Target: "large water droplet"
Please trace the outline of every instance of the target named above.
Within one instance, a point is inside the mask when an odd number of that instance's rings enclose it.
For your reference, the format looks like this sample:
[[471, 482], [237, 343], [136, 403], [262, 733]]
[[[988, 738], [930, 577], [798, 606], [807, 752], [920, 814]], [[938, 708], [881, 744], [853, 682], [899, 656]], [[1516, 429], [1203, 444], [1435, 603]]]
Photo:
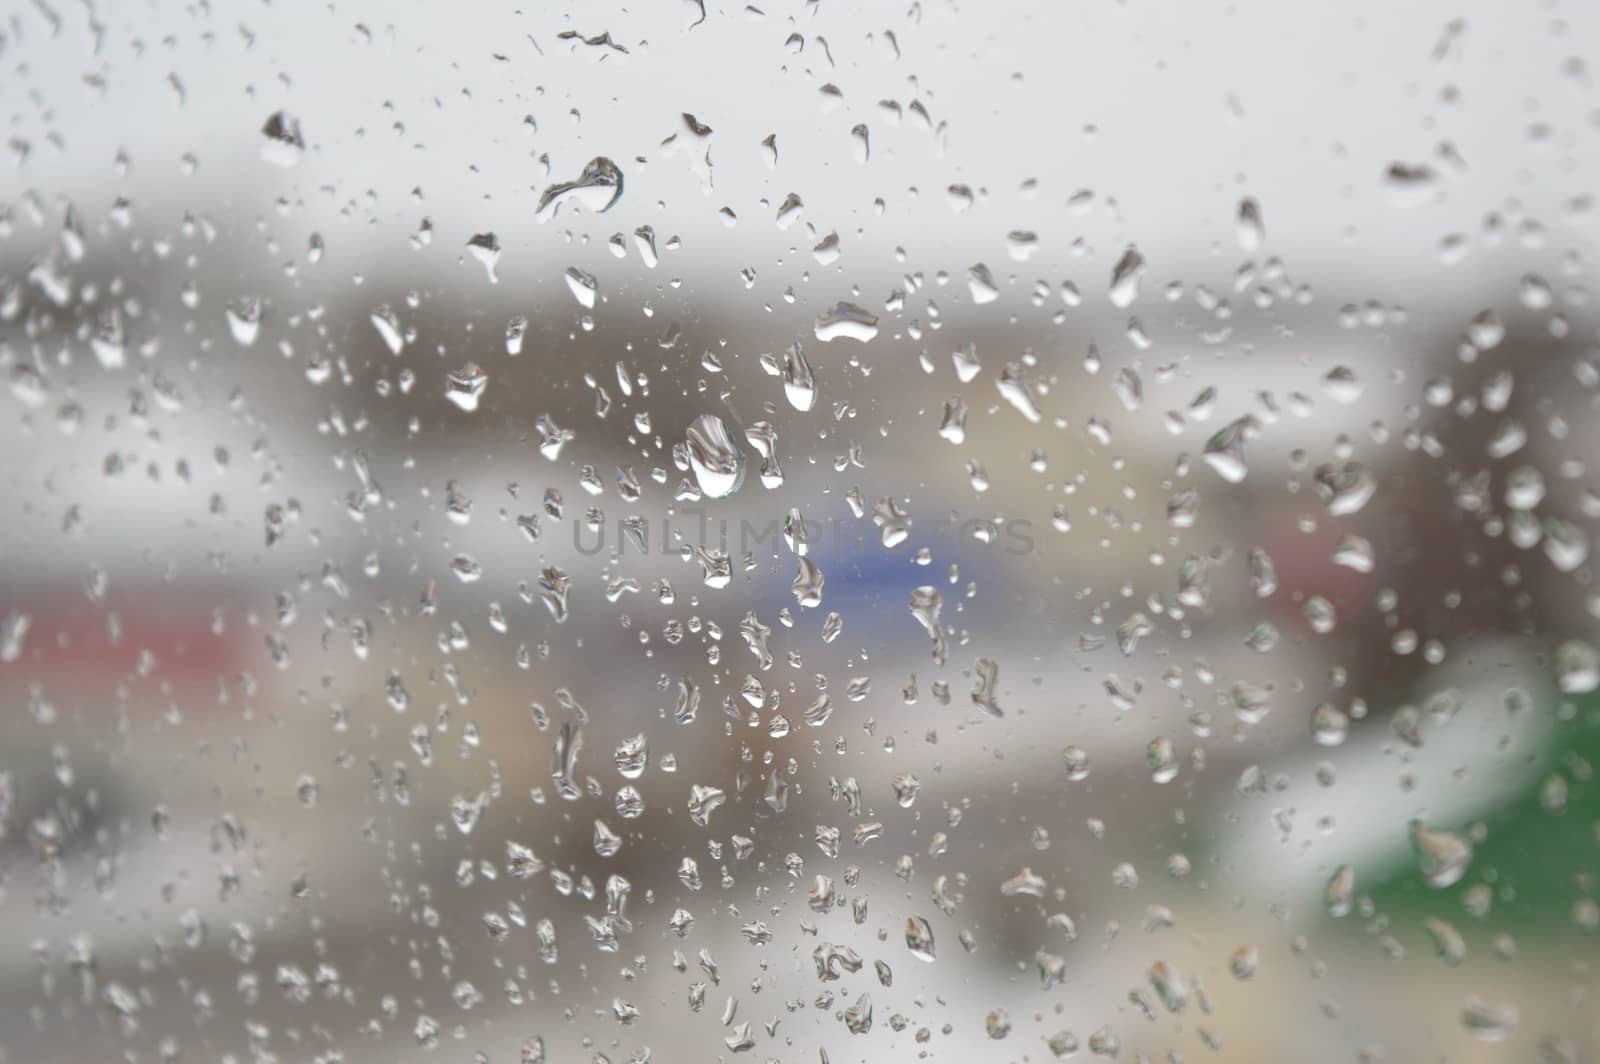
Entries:
[[1023, 369], [1020, 363], [1012, 362], [1005, 365], [995, 384], [1003, 397], [1030, 422], [1037, 423], [1042, 419], [1035, 399], [1032, 387], [1023, 375]]
[[1239, 203], [1236, 224], [1236, 235], [1240, 248], [1248, 254], [1253, 254], [1259, 250], [1265, 239], [1265, 229], [1259, 204], [1255, 199], [1246, 197]]
[[703, 414], [694, 421], [686, 432], [690, 465], [701, 491], [709, 498], [722, 499], [733, 495], [742, 485], [745, 472], [745, 457], [731, 437], [720, 417], [713, 414]]
[[914, 915], [907, 918], [905, 933], [906, 944], [912, 955], [923, 961], [931, 963], [936, 959], [935, 939], [933, 931], [928, 921], [922, 917]]
[[1348, 915], [1353, 906], [1355, 882], [1355, 871], [1350, 865], [1343, 865], [1338, 868], [1329, 879], [1324, 892], [1325, 905], [1330, 916], [1338, 918]]
[[1569, 694], [1585, 694], [1596, 690], [1600, 685], [1600, 651], [1590, 644], [1579, 640], [1570, 640], [1561, 644], [1556, 650], [1556, 673], [1561, 692]]
[[908, 606], [913, 616], [929, 635], [932, 645], [932, 655], [935, 662], [941, 665], [945, 663], [947, 651], [946, 639], [940, 621], [942, 598], [939, 590], [929, 584], [913, 589]]
[[373, 310], [370, 315], [371, 323], [392, 355], [399, 355], [406, 343], [405, 333], [397, 315], [389, 304], [383, 304]]
[[1434, 888], [1451, 887], [1464, 876], [1473, 856], [1473, 845], [1463, 836], [1446, 830], [1430, 828], [1415, 820], [1411, 826], [1411, 840], [1424, 881]]
[[298, 163], [305, 147], [299, 121], [281, 109], [269, 116], [263, 126], [261, 132], [264, 138], [261, 149], [262, 158], [266, 161], [284, 167], [292, 167]]
[[501, 254], [502, 248], [497, 236], [494, 232], [477, 233], [468, 239], [466, 246], [472, 257], [482, 265], [491, 284], [498, 283], [497, 266]]
[[1244, 451], [1244, 443], [1260, 429], [1254, 417], [1247, 415], [1228, 424], [1208, 439], [1204, 447], [1203, 458], [1212, 469], [1227, 482], [1236, 484], [1242, 482], [1248, 474]]
[[468, 362], [462, 368], [447, 374], [445, 395], [453, 404], [462, 410], [470, 413], [476, 410], [487, 383], [488, 375], [474, 363]]
[[608, 157], [598, 156], [588, 162], [576, 180], [554, 184], [544, 189], [536, 209], [536, 215], [541, 221], [550, 218], [563, 203], [573, 203], [590, 212], [603, 212], [615, 204], [623, 190], [623, 176], [619, 168]]
[[816, 319], [814, 330], [817, 339], [827, 343], [842, 337], [866, 343], [878, 335], [878, 318], [863, 308], [850, 302], [839, 302]]
[[1116, 307], [1125, 308], [1131, 305], [1138, 296], [1141, 276], [1145, 262], [1143, 257], [1136, 248], [1130, 245], [1125, 251], [1113, 268], [1109, 289], [1110, 300]]
[[1509, 1005], [1493, 1005], [1474, 997], [1468, 1000], [1462, 1011], [1461, 1020], [1463, 1027], [1475, 1038], [1480, 1041], [1494, 1043], [1506, 1041], [1515, 1029], [1519, 1016], [1516, 1009]]
[[252, 297], [247, 297], [238, 300], [226, 307], [225, 314], [228, 327], [232, 337], [240, 346], [249, 347], [255, 343], [260, 331], [264, 311], [262, 301]]
[[796, 342], [789, 347], [785, 353], [782, 372], [785, 395], [793, 408], [803, 412], [811, 410], [815, 403], [817, 395], [816, 385], [813, 372], [800, 344]]
[[568, 287], [577, 302], [586, 309], [593, 309], [598, 299], [598, 279], [592, 274], [574, 266], [567, 269], [564, 276]]

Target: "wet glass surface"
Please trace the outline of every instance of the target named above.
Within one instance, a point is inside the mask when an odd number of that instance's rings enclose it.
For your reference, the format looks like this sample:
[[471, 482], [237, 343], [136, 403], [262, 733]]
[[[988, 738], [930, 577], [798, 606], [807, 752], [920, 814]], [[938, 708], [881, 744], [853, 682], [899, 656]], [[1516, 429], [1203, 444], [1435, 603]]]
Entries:
[[578, 1062], [984, 1060], [1592, 1061], [1600, 1052], [1594, 1005], [1600, 944], [1600, 606], [1589, 545], [1600, 511], [1600, 322], [1592, 305], [1600, 101], [1590, 66], [1600, 15], [1581, 4], [956, 3], [727, 5], [86, 4], [39, 0], [0, 13], [0, 357], [5, 518], [0, 535], [0, 1061]]

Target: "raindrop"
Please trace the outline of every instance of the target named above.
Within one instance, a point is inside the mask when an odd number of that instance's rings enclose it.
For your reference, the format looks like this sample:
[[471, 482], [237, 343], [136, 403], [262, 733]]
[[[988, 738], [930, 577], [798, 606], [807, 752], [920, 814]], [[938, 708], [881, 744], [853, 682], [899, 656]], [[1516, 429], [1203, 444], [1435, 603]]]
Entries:
[[1020, 363], [1012, 362], [1005, 366], [996, 382], [998, 389], [1003, 397], [1030, 422], [1037, 423], [1042, 419], [1031, 386], [1023, 375], [1023, 369]]
[[466, 412], [475, 412], [486, 386], [488, 378], [486, 373], [474, 363], [468, 362], [460, 369], [447, 374], [445, 395], [455, 406]]
[[988, 267], [984, 264], [978, 263], [969, 267], [969, 290], [974, 304], [981, 305], [993, 302], [999, 298], [1000, 292]]
[[1579, 640], [1567, 640], [1556, 649], [1556, 672], [1559, 688], [1565, 694], [1586, 694], [1600, 688], [1600, 651], [1590, 644]]
[[1324, 597], [1315, 595], [1307, 598], [1303, 608], [1303, 613], [1312, 630], [1319, 634], [1327, 634], [1333, 631], [1337, 624], [1337, 615], [1334, 605]]
[[1323, 465], [1315, 471], [1315, 485], [1329, 513], [1336, 516], [1344, 516], [1360, 512], [1372, 498], [1377, 488], [1376, 477], [1364, 466], [1352, 461], [1339, 466]]
[[502, 249], [496, 234], [492, 232], [477, 233], [468, 239], [466, 246], [472, 257], [482, 265], [491, 284], [498, 283], [497, 268]]
[[406, 343], [405, 332], [396, 314], [389, 305], [385, 304], [373, 310], [370, 316], [371, 323], [392, 355], [399, 355]]
[[305, 144], [299, 121], [281, 109], [267, 118], [261, 130], [264, 140], [261, 150], [263, 160], [283, 167], [292, 167], [298, 163], [305, 148]]
[[1506, 1041], [1515, 1029], [1519, 1016], [1517, 1010], [1509, 1005], [1492, 1005], [1475, 997], [1468, 1000], [1461, 1013], [1461, 1023], [1471, 1036], [1482, 1042], [1495, 1043]]
[[528, 318], [519, 315], [511, 318], [507, 321], [505, 332], [505, 343], [507, 354], [514, 357], [522, 352], [525, 337], [528, 326]]
[[745, 471], [745, 457], [729, 434], [723, 421], [715, 414], [703, 414], [692, 423], [686, 434], [690, 465], [701, 491], [711, 499], [724, 499], [736, 493], [743, 482]]
[[1141, 277], [1145, 263], [1144, 257], [1131, 244], [1125, 251], [1112, 270], [1109, 289], [1110, 300], [1117, 308], [1127, 308], [1138, 298]]
[[615, 204], [623, 190], [623, 174], [608, 157], [600, 156], [587, 163], [576, 180], [554, 184], [545, 189], [536, 208], [536, 215], [542, 222], [552, 216], [562, 204], [570, 202], [592, 212], [603, 212]]
[[965, 441], [967, 409], [966, 403], [959, 396], [946, 400], [939, 430], [939, 435], [950, 442], [959, 445]]
[[580, 305], [586, 309], [593, 309], [598, 299], [599, 280], [592, 274], [573, 266], [567, 269], [564, 276], [569, 290]]
[[824, 575], [811, 558], [800, 555], [797, 559], [797, 573], [791, 586], [791, 590], [799, 605], [806, 608], [813, 608], [821, 604]]
[[1204, 445], [1203, 456], [1206, 463], [1227, 482], [1234, 484], [1241, 483], [1248, 474], [1244, 451], [1244, 443], [1258, 432], [1259, 426], [1254, 417], [1247, 415], [1230, 423], [1211, 436]]
[[241, 346], [248, 347], [255, 343], [260, 331], [263, 315], [263, 305], [260, 299], [246, 297], [232, 303], [225, 308], [225, 316], [230, 333], [234, 341]]
[[932, 963], [936, 960], [934, 932], [926, 919], [913, 915], [907, 919], [905, 934], [906, 944], [912, 955], [922, 961]]
[[817, 393], [813, 372], [800, 343], [796, 342], [789, 347], [785, 353], [782, 373], [785, 395], [794, 410], [804, 412], [811, 410], [816, 401]]
[[1463, 836], [1446, 830], [1429, 828], [1418, 820], [1411, 823], [1411, 842], [1424, 880], [1429, 886], [1440, 888], [1452, 886], [1464, 876], [1473, 856], [1473, 846]]
[[818, 341], [829, 342], [842, 337], [862, 342], [870, 341], [878, 335], [878, 318], [854, 303], [840, 302], [816, 319], [814, 331]]
[[1313, 737], [1318, 745], [1333, 747], [1341, 746], [1348, 736], [1350, 724], [1349, 716], [1330, 703], [1322, 703], [1313, 711], [1311, 719], [1311, 729]]
[[1239, 202], [1236, 223], [1236, 237], [1241, 249], [1248, 254], [1254, 254], [1261, 248], [1265, 237], [1265, 230], [1259, 205], [1255, 199], [1247, 197]]
[[1334, 873], [1327, 882], [1324, 894], [1325, 905], [1330, 916], [1338, 918], [1348, 915], [1353, 906], [1355, 879], [1354, 869], [1348, 865], [1342, 865]]
[[1343, 537], [1334, 550], [1333, 559], [1336, 564], [1360, 573], [1371, 573], [1375, 566], [1375, 555], [1371, 543], [1363, 537], [1353, 534]]

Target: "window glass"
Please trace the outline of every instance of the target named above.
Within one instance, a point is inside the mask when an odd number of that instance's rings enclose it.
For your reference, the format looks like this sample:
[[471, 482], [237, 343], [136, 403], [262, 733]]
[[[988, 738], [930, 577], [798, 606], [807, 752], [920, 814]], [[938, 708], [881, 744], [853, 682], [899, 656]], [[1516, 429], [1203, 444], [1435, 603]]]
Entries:
[[1594, 310], [1598, 13], [1582, 4], [913, 0], [542, 4], [30, 2], [0, 12], [0, 498], [0, 1061], [511, 1062], [1223, 1060], [1573, 1062], [1600, 1058], [1600, 630], [1591, 542], [1600, 514], [1600, 322]]

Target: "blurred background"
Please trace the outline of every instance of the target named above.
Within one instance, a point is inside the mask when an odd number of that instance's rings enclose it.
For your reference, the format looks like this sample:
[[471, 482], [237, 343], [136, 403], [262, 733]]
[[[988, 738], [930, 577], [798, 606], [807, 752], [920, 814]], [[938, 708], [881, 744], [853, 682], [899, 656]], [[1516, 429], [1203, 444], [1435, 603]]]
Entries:
[[0, 370], [6, 377], [0, 583], [0, 1055], [5, 1061], [1281, 1060], [1595, 1061], [1600, 919], [1600, 665], [1590, 559], [1600, 355], [1592, 305], [1598, 16], [1584, 5], [993, 3], [573, 6], [67, 4], [39, 1], [1, 11]]

